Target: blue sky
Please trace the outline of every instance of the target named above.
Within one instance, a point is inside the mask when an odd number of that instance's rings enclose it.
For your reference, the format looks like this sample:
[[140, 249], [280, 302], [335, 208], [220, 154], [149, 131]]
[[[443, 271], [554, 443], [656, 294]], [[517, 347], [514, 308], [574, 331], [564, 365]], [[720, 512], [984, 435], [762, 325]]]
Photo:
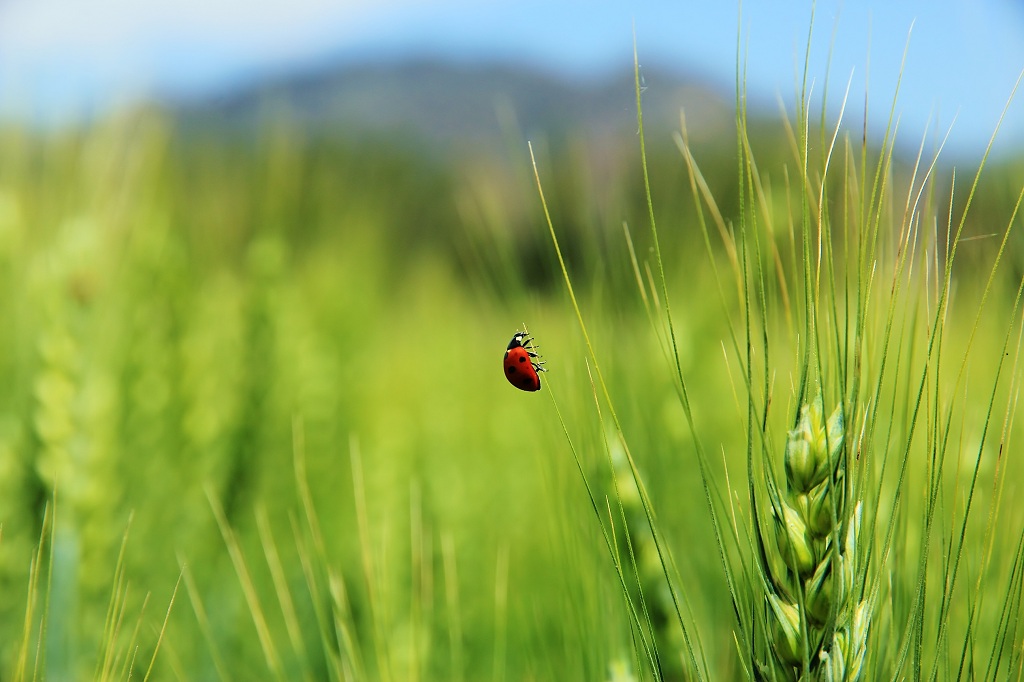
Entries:
[[[641, 64], [674, 67], [696, 73], [731, 91], [735, 76], [738, 26], [747, 56], [748, 88], [754, 102], [772, 107], [793, 102], [798, 69], [802, 66], [811, 6], [810, 0], [746, 0], [738, 23], [739, 5], [729, 0], [580, 2], [564, 0], [510, 2], [439, 0], [0, 0], [0, 99], [6, 110], [51, 119], [98, 111], [150, 94], [210, 92], [268, 73], [278, 73], [327, 59], [364, 59], [426, 54], [468, 61], [520, 61], [555, 71], [571, 79], [590, 79], [631, 66], [634, 23]], [[820, 0], [816, 6], [810, 75], [819, 94], [828, 72], [830, 109], [836, 113], [847, 82], [851, 83], [848, 121], [859, 124], [869, 83], [869, 124], [875, 132], [884, 129], [905, 45], [910, 44], [897, 107], [902, 144], [913, 147], [927, 134], [932, 141], [957, 118], [946, 150], [951, 157], [975, 157], [983, 148], [1024, 65], [1024, 0]], [[1022, 91], [1010, 109], [996, 145], [1006, 151], [1024, 148], [1024, 95]]]

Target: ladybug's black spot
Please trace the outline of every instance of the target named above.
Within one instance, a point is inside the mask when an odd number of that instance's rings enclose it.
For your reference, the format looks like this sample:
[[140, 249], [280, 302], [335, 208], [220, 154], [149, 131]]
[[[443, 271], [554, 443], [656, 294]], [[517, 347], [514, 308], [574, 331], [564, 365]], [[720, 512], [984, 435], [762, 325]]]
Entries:
[[518, 363], [522, 363], [527, 361], [527, 357], [523, 356], [521, 356], [518, 361], [520, 362]]
[[516, 373], [516, 367], [511, 365], [506, 368], [506, 372], [509, 374], [513, 374]]

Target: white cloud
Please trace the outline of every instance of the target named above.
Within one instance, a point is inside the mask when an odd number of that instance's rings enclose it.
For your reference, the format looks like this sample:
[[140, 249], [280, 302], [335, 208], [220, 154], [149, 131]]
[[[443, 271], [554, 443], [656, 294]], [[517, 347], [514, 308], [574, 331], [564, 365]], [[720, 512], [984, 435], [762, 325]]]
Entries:
[[63, 51], [107, 49], [111, 46], [139, 46], [153, 40], [196, 40], [201, 42], [243, 45], [262, 40], [276, 42], [295, 38], [325, 22], [343, 26], [345, 21], [358, 22], [381, 6], [361, 3], [320, 0], [246, 2], [242, 0], [155, 0], [139, 2], [131, 0], [30, 0], [0, 4], [0, 49], [7, 53], [18, 52]]
[[370, 26], [386, 20], [390, 12], [400, 12], [425, 0], [357, 0], [54, 0], [0, 0], [0, 103], [0, 109], [13, 99], [25, 103], [42, 102], [44, 107], [67, 109], [109, 99], [131, 98], [140, 93], [184, 83], [215, 83], [234, 72], [310, 58], [362, 37]]

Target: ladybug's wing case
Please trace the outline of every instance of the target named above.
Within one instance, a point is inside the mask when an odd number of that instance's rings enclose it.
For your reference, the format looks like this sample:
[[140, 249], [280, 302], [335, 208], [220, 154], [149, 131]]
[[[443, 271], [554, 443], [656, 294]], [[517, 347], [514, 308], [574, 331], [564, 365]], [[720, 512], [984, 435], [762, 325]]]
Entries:
[[530, 353], [521, 346], [514, 346], [506, 351], [503, 361], [504, 370], [506, 377], [512, 385], [526, 391], [536, 391], [540, 389], [540, 379]]

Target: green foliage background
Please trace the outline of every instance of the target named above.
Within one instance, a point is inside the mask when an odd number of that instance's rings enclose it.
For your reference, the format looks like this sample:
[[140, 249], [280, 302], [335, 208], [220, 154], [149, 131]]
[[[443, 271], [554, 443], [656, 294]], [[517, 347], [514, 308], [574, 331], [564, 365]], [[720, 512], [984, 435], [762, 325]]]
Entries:
[[[111, 118], [88, 129], [43, 136], [12, 127], [0, 132], [0, 378], [0, 670], [13, 679], [141, 676], [153, 655], [156, 679], [449, 679], [603, 679], [633, 665], [633, 642], [621, 592], [549, 395], [555, 396], [588, 475], [609, 489], [605, 427], [596, 414], [582, 338], [564, 292], [522, 148], [503, 162], [441, 156], [402, 140], [355, 141], [309, 134], [281, 119], [251, 137], [182, 131], [156, 111]], [[644, 311], [621, 225], [629, 223], [640, 263], [651, 263], [638, 156], [625, 140], [620, 165], [598, 174], [588, 141], [571, 140], [540, 150], [546, 190], [604, 372], [680, 572], [680, 586], [717, 680], [739, 677], [728, 595], [668, 359]], [[681, 157], [667, 135], [649, 139], [654, 194], [683, 362], [703, 440], [717, 462], [744, 463], [746, 408], [728, 352], [728, 324], [742, 317], [741, 302], [718, 300]], [[981, 350], [972, 368], [984, 396], [1023, 263], [1019, 236], [1014, 237], [981, 328]], [[537, 337], [550, 370], [541, 394], [519, 393], [500, 378], [499, 355], [524, 320]], [[985, 176], [978, 217], [965, 234], [982, 236], [1004, 228], [1016, 198], [1019, 172], [1009, 163]], [[980, 238], [965, 245], [953, 313], [971, 321], [997, 240]], [[736, 149], [729, 143], [702, 146], [706, 179], [727, 219], [737, 220]], [[758, 137], [760, 167], [775, 183], [780, 217], [788, 216], [785, 137]], [[777, 433], [783, 433], [796, 348], [781, 315], [765, 324], [779, 332]], [[1004, 510], [1006, 552], [1018, 538], [1023, 508], [1012, 501]], [[1008, 450], [1001, 461], [1010, 497], [1021, 477], [1021, 459]], [[790, 269], [799, 260], [779, 232], [780, 257]], [[964, 344], [971, 329], [951, 322], [951, 344]], [[32, 587], [29, 570], [42, 536], [38, 586]], [[969, 424], [975, 400], [953, 396]], [[301, 501], [302, 481], [308, 480], [315, 515]], [[950, 191], [939, 181], [933, 201], [941, 207]], [[953, 474], [947, 513], [959, 505]], [[909, 480], [908, 507], [921, 504]], [[45, 509], [53, 511], [53, 534], [46, 530]], [[318, 524], [325, 553], [314, 552]], [[309, 475], [296, 481], [297, 459]], [[712, 258], [727, 269], [724, 251]]]

